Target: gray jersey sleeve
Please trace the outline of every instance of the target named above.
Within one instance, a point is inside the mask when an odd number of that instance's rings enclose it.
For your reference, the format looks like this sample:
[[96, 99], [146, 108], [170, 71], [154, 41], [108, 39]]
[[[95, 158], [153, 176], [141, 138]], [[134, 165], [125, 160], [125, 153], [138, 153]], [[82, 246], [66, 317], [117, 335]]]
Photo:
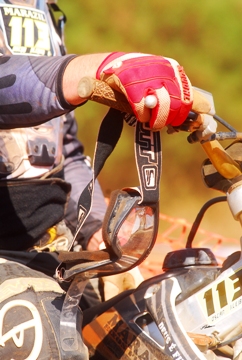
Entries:
[[7, 129], [19, 127], [26, 127], [35, 126], [39, 124], [68, 112], [75, 108], [64, 100], [61, 87], [63, 72], [67, 65], [76, 55], [71, 55], [51, 57], [40, 57], [30, 56], [15, 55], [11, 56], [0, 56], [0, 129]]

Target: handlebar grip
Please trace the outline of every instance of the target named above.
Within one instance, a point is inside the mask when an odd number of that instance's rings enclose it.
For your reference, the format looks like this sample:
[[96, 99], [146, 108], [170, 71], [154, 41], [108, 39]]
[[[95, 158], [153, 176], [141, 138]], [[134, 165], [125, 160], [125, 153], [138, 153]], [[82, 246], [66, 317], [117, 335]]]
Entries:
[[133, 115], [133, 111], [124, 94], [114, 90], [106, 83], [102, 81], [88, 77], [83, 77], [80, 81], [78, 85], [78, 95], [82, 98], [94, 101], [99, 103], [116, 109]]

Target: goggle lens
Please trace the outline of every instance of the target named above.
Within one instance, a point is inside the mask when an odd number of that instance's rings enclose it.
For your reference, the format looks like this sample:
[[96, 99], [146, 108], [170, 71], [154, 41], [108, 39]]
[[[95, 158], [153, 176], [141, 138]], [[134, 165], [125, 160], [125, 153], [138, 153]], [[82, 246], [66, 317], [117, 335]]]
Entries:
[[151, 207], [147, 206], [136, 206], [130, 212], [120, 228], [117, 235], [118, 245], [123, 248], [126, 245], [135, 237], [136, 237], [138, 233], [140, 237], [142, 231], [148, 232], [146, 231], [152, 231], [154, 227], [154, 219], [155, 221], [154, 211]]

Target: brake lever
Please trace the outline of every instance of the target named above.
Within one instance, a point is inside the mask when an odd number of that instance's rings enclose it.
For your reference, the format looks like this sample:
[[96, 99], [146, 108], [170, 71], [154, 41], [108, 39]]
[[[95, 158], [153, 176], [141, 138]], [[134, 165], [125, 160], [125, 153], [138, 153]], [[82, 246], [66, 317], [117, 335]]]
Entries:
[[[230, 131], [222, 131], [213, 133], [208, 140], [211, 141], [216, 140], [220, 141], [225, 140], [241, 140], [242, 138], [242, 133], [238, 131], [223, 119], [217, 115], [215, 115], [217, 114], [213, 115], [214, 120], [215, 120], [229, 130]], [[201, 141], [197, 135], [196, 131], [189, 135], [187, 139], [189, 143], [195, 143]], [[197, 114], [194, 113], [190, 115], [190, 112], [189, 115], [190, 117], [191, 115], [191, 119], [195, 119]], [[186, 123], [187, 119], [185, 122]]]

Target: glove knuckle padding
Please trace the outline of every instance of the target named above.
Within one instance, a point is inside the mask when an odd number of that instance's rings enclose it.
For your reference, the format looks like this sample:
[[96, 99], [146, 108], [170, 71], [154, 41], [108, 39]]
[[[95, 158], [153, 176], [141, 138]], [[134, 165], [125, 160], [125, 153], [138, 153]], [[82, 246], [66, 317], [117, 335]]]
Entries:
[[[168, 124], [179, 125], [185, 120], [191, 108], [192, 102], [192, 90], [190, 82], [183, 69], [175, 60], [153, 55], [139, 54], [126, 54], [121, 56], [117, 53], [117, 59], [112, 59], [111, 63], [107, 58], [107, 63], [103, 63], [98, 71], [97, 75], [112, 87], [124, 93], [128, 100], [135, 114], [140, 121], [150, 121], [150, 126], [155, 129], [159, 129]], [[147, 95], [155, 95], [158, 101], [156, 106], [152, 109], [147, 109], [144, 104], [144, 100]]]

